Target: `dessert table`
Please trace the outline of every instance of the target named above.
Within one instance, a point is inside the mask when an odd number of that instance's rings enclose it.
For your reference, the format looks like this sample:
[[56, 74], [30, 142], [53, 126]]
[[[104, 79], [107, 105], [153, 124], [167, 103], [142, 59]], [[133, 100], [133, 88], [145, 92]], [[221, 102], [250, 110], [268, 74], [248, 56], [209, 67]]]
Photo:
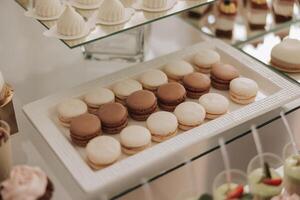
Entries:
[[[0, 68], [7, 82], [13, 86], [15, 90], [14, 104], [20, 132], [12, 137], [13, 157], [14, 164], [20, 164], [37, 165], [46, 171], [55, 186], [54, 199], [94, 199], [85, 194], [75, 182], [64, 166], [25, 116], [22, 110], [23, 106], [33, 101], [65, 89], [71, 88], [80, 84], [125, 68], [130, 67], [131, 63], [119, 62], [101, 62], [93, 60], [85, 60], [79, 47], [71, 50], [58, 40], [46, 38], [41, 34], [44, 28], [36, 21], [23, 17], [24, 10], [12, 0], [1, 0], [0, 5], [0, 23], [2, 27], [0, 34], [1, 38], [0, 49], [1, 61]], [[182, 199], [188, 194], [201, 194], [205, 192], [210, 192], [214, 176], [223, 169], [220, 152], [217, 147], [210, 146], [207, 151], [185, 165], [177, 166], [154, 177], [142, 177], [146, 180], [151, 179], [150, 183], [138, 186], [129, 190], [120, 191], [120, 195], [115, 195], [114, 199]], [[145, 55], [145, 60], [149, 60], [186, 47], [203, 40], [204, 35], [178, 17], [174, 16], [151, 24], [147, 39], [148, 50]], [[280, 120], [273, 118], [279, 115], [280, 110], [276, 109], [244, 124], [234, 129], [232, 133], [249, 128], [251, 124], [264, 125], [259, 130], [265, 151], [273, 152], [281, 156], [282, 147], [288, 142], [288, 136]], [[227, 146], [233, 167], [245, 170], [249, 161], [256, 153], [254, 144], [251, 136], [247, 131], [243, 131], [233, 136]], [[300, 127], [299, 121], [300, 117], [299, 101], [295, 101], [287, 105], [283, 109], [289, 112], [288, 119], [295, 133]], [[170, 29], [175, 34], [170, 34]], [[106, 199], [105, 194], [101, 199]]]

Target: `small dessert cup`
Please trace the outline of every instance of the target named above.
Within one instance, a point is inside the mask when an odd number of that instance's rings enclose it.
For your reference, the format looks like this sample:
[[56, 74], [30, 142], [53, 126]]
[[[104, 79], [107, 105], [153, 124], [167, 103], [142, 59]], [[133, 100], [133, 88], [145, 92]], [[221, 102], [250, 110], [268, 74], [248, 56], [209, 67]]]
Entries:
[[285, 146], [283, 151], [284, 165], [284, 187], [286, 191], [287, 192], [291, 195], [295, 194], [300, 195], [300, 154], [295, 154], [293, 147], [291, 143], [290, 143]]
[[283, 187], [282, 178], [276, 169], [282, 166], [282, 161], [280, 157], [274, 154], [270, 153], [263, 153], [262, 156], [264, 162], [262, 167], [260, 156], [260, 155], [255, 156], [249, 163], [247, 171], [249, 188], [255, 200], [268, 200], [275, 196], [279, 195], [282, 191]]
[[245, 173], [239, 170], [233, 169], [229, 170], [229, 171], [231, 178], [231, 183], [227, 183], [227, 171], [224, 171], [217, 175], [213, 183], [213, 199], [216, 200], [238, 199], [241, 199], [244, 195], [244, 187], [247, 183], [247, 177]]

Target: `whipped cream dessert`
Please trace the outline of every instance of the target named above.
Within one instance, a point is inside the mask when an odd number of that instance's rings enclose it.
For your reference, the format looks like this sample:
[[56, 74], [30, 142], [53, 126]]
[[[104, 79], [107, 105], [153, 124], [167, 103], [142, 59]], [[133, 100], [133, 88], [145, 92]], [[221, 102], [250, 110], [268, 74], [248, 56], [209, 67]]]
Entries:
[[153, 9], [157, 9], [166, 8], [168, 3], [168, 0], [143, 0], [143, 6], [146, 8]]
[[279, 174], [273, 169], [270, 169], [270, 171], [271, 179], [269, 179], [265, 178], [265, 174], [263, 169], [262, 168], [258, 168], [250, 173], [248, 176], [248, 179], [251, 193], [252, 193], [255, 199], [269, 199], [280, 194], [283, 188], [283, 184], [281, 182], [281, 178]]
[[12, 169], [12, 170], [10, 174], [10, 177], [5, 181], [1, 183], [1, 187], [0, 196], [1, 196], [3, 200], [36, 200], [43, 196], [46, 192], [47, 186], [48, 181], [47, 176], [41, 169], [34, 167], [36, 168], [25, 166], [17, 166]]
[[225, 200], [234, 199], [238, 199], [242, 197], [244, 193], [244, 187], [240, 185], [234, 183], [230, 183], [230, 184], [225, 183], [217, 188], [215, 192], [214, 190], [213, 196], [214, 200]]
[[125, 8], [123, 4], [118, 0], [104, 0], [101, 5], [98, 12], [98, 19], [105, 22], [111, 22], [109, 23], [118, 22], [124, 20], [125, 16]]
[[85, 31], [86, 25], [86, 24], [83, 18], [80, 14], [76, 12], [74, 8], [73, 8], [69, 5], [67, 5], [65, 10], [57, 22], [57, 30], [59, 34], [66, 36], [76, 36], [81, 34]]
[[63, 7], [60, 1], [61, 0], [35, 0], [35, 11], [38, 16], [48, 18], [58, 16], [62, 11]]
[[300, 195], [300, 155], [293, 155], [291, 156], [285, 160], [284, 167], [284, 186], [287, 192], [292, 195], [293, 194], [295, 194]]

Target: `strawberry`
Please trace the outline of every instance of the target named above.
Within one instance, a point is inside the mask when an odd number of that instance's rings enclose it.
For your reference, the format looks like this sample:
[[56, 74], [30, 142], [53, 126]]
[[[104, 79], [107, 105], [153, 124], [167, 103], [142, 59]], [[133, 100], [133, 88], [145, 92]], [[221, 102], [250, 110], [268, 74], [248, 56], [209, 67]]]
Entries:
[[237, 186], [234, 190], [228, 192], [227, 196], [227, 200], [236, 199], [238, 199], [242, 197], [244, 192], [244, 187], [241, 185]]
[[282, 179], [280, 178], [276, 178], [278, 179], [264, 179], [262, 182], [267, 185], [276, 186], [277, 186], [281, 185], [282, 181]]

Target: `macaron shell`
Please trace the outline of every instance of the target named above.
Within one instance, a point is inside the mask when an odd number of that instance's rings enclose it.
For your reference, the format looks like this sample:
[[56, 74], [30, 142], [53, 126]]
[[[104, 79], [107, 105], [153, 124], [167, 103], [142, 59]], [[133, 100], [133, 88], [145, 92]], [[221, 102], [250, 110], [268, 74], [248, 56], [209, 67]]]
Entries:
[[200, 97], [199, 102], [205, 109], [208, 116], [209, 114], [216, 115], [221, 115], [225, 113], [227, 113], [229, 106], [229, 102], [227, 98], [219, 94], [215, 93], [209, 93]]
[[239, 77], [239, 72], [234, 66], [227, 64], [219, 63], [214, 65], [213, 64], [211, 71], [211, 75], [217, 78], [218, 79], [225, 81], [231, 81], [231, 80]]
[[105, 88], [97, 88], [93, 90], [84, 95], [83, 99], [90, 107], [97, 108], [101, 105], [107, 103], [113, 102], [115, 101], [115, 97], [114, 93], [110, 90]]
[[160, 103], [163, 103], [169, 105], [177, 105], [183, 101], [185, 100], [186, 92], [185, 88], [180, 84], [175, 82], [173, 82], [171, 83], [165, 84], [159, 87], [157, 92], [157, 96]]
[[187, 92], [187, 96], [194, 99], [197, 99], [204, 94], [209, 92], [211, 84], [211, 82], [210, 78], [206, 75], [198, 72], [195, 72], [188, 75], [184, 76], [183, 80], [183, 84]]
[[174, 112], [180, 125], [193, 127], [199, 125], [204, 121], [206, 112], [204, 108], [204, 107], [197, 103], [193, 102], [185, 102], [180, 104], [176, 107], [176, 108]]
[[220, 56], [216, 51], [209, 49], [202, 49], [198, 51], [198, 52], [194, 57], [194, 63], [197, 67], [204, 68], [211, 68], [212, 65], [220, 62]]
[[141, 90], [142, 90], [142, 85], [137, 81], [133, 79], [126, 79], [128, 80], [124, 80], [117, 83], [113, 86], [113, 90], [116, 96], [120, 99], [124, 99], [128, 97], [131, 94], [136, 91]]
[[129, 109], [134, 110], [140, 111], [141, 110], [146, 110], [152, 107], [156, 102], [157, 101], [155, 96], [152, 92], [145, 90], [141, 90], [131, 94], [126, 100], [126, 104]]
[[84, 114], [77, 117], [73, 118], [70, 125], [70, 129], [71, 135], [75, 135], [79, 137], [82, 136], [82, 137], [97, 134], [99, 134], [101, 129], [101, 123], [98, 117], [92, 114]]
[[194, 70], [193, 66], [189, 63], [183, 60], [175, 60], [168, 63], [164, 66], [164, 70], [167, 75], [169, 78], [170, 79], [177, 81], [182, 79], [183, 77], [184, 76], [193, 72]]
[[154, 69], [152, 69], [147, 71], [142, 74], [141, 75], [139, 79], [145, 89], [154, 90], [156, 90], [159, 86], [164, 84], [168, 82], [168, 78], [166, 74], [160, 70]]
[[177, 135], [177, 128], [175, 131], [166, 135], [160, 135], [152, 134], [152, 141], [160, 143], [161, 142], [168, 140]]
[[58, 118], [62, 119], [62, 122], [65, 123], [69, 123], [71, 119], [80, 115], [87, 113], [88, 109], [86, 104], [81, 100], [77, 99], [69, 99], [62, 102], [57, 106], [57, 110], [60, 117]]
[[90, 162], [96, 166], [107, 165], [111, 164], [118, 160], [121, 154], [121, 146], [119, 142], [115, 139], [111, 137], [107, 136], [98, 136], [90, 141], [87, 145], [86, 150], [87, 157]]
[[122, 130], [120, 134], [120, 139], [122, 146], [128, 147], [131, 148], [141, 147], [149, 145], [149, 144], [151, 141], [151, 135], [150, 131], [146, 128], [141, 126], [133, 125], [131, 126], [129, 126]]
[[244, 98], [256, 96], [258, 91], [258, 86], [257, 84], [254, 80], [247, 78], [240, 77], [242, 78], [237, 78], [231, 81], [230, 84], [230, 91], [237, 95], [238, 96], [244, 97]]
[[244, 98], [237, 95], [232, 92], [230, 92], [230, 99], [234, 102], [238, 104], [245, 105], [255, 102], [256, 96]]

